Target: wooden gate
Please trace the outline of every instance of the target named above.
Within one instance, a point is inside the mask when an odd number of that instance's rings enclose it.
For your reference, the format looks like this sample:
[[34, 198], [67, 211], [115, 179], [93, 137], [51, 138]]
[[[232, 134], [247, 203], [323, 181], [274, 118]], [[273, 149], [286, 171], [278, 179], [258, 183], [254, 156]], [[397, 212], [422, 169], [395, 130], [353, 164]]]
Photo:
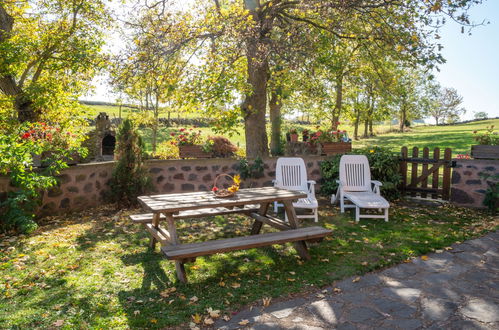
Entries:
[[401, 189], [414, 198], [419, 194], [422, 198], [441, 199], [446, 200], [450, 200], [452, 157], [452, 149], [446, 148], [441, 159], [439, 147], [433, 150], [433, 157], [430, 157], [430, 152], [428, 147], [423, 148], [421, 157], [417, 147], [412, 148], [412, 156], [409, 156], [408, 147], [402, 147], [400, 163], [400, 171], [402, 178]]

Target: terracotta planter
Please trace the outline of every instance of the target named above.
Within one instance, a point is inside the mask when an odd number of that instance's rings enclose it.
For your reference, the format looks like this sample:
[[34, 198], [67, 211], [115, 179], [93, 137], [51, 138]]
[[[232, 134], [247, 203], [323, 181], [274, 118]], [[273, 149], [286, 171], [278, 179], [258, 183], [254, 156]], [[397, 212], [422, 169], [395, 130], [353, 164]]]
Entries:
[[200, 145], [180, 145], [179, 148], [179, 154], [180, 158], [211, 158], [211, 153], [207, 153], [202, 150], [202, 146]]
[[471, 148], [471, 156], [476, 159], [499, 159], [499, 145], [473, 145]]
[[322, 152], [323, 156], [324, 154], [328, 156], [330, 155], [347, 153], [352, 151], [352, 143], [350, 142], [328, 142], [326, 143], [322, 143]]
[[291, 142], [298, 142], [298, 134], [292, 133], [290, 135]]

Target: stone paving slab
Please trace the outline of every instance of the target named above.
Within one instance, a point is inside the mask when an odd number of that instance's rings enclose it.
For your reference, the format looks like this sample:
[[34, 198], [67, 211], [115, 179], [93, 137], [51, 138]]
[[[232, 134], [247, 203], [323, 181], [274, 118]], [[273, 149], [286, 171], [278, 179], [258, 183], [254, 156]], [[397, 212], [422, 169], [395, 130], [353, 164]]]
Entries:
[[[219, 329], [386, 329], [499, 329], [499, 230], [481, 238], [453, 245], [451, 250], [441, 253], [430, 254], [428, 260], [416, 259], [409, 263], [401, 264], [379, 272], [366, 274], [357, 282], [352, 282], [353, 277], [337, 282], [332, 286], [307, 296], [276, 303], [264, 308], [260, 306], [241, 311], [228, 322], [218, 320], [214, 326]], [[238, 323], [248, 319], [248, 324], [242, 327]], [[341, 288], [341, 293], [335, 293], [333, 288]]]

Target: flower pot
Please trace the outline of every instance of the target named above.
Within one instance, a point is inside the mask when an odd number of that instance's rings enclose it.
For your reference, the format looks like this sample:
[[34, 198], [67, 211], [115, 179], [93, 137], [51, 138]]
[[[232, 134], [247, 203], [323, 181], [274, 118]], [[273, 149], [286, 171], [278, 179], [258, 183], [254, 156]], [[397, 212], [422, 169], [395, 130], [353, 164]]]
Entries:
[[179, 154], [180, 158], [211, 158], [211, 153], [204, 152], [201, 145], [180, 145], [179, 148]]
[[291, 142], [298, 142], [298, 134], [294, 133], [292, 133], [291, 132], [290, 137]]
[[473, 145], [471, 148], [471, 156], [476, 159], [499, 159], [499, 145]]
[[352, 151], [352, 143], [350, 142], [324, 142], [326, 143], [322, 143], [322, 154], [324, 154], [328, 156], [330, 155], [347, 153]]

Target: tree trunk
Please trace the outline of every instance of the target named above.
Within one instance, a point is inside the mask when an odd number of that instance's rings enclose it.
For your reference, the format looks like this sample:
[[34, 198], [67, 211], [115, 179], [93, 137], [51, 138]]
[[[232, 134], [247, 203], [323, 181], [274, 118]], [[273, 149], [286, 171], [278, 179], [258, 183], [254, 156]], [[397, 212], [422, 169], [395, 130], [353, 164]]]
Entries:
[[336, 80], [336, 84], [335, 89], [336, 93], [335, 106], [333, 111], [332, 122], [332, 126], [333, 130], [337, 130], [337, 124], [339, 120], [341, 114], [343, 97], [343, 72], [342, 72], [337, 75]]
[[406, 119], [406, 105], [403, 103], [401, 107], [400, 116], [399, 130], [402, 132], [404, 132], [405, 123]]
[[357, 108], [355, 111], [355, 115], [354, 130], [354, 139], [357, 140], [359, 139], [358, 132], [360, 121], [361, 112], [360, 109]]
[[369, 120], [367, 117], [364, 121], [364, 131], [363, 136], [364, 138], [368, 138], [368, 132]]
[[437, 117], [435, 117], [436, 125], [437, 127], [439, 124], [439, 118]]
[[267, 101], [267, 85], [269, 74], [266, 46], [264, 43], [259, 41], [262, 36], [252, 38], [248, 38], [246, 42], [246, 51], [248, 74], [248, 82], [251, 87], [251, 92], [245, 95], [245, 99], [242, 105], [242, 112], [244, 113], [245, 127], [246, 154], [248, 158], [265, 157], [269, 155], [268, 146], [268, 141], [266, 129], [266, 118], [265, 120]]
[[371, 118], [369, 121], [369, 134], [371, 137], [374, 136], [373, 129], [373, 121]]
[[[157, 135], [159, 123], [159, 97], [157, 94], [156, 97], [154, 108], [154, 116], [152, 140], [152, 152], [154, 153], [156, 152], [157, 144]], [[151, 102], [152, 104], [152, 99]]]
[[282, 92], [280, 88], [272, 89], [271, 96], [269, 101], [269, 105], [271, 128], [271, 137], [270, 146], [271, 154], [274, 156], [282, 154], [281, 145], [280, 143], [281, 139], [281, 125], [282, 121], [281, 117], [282, 99]]

